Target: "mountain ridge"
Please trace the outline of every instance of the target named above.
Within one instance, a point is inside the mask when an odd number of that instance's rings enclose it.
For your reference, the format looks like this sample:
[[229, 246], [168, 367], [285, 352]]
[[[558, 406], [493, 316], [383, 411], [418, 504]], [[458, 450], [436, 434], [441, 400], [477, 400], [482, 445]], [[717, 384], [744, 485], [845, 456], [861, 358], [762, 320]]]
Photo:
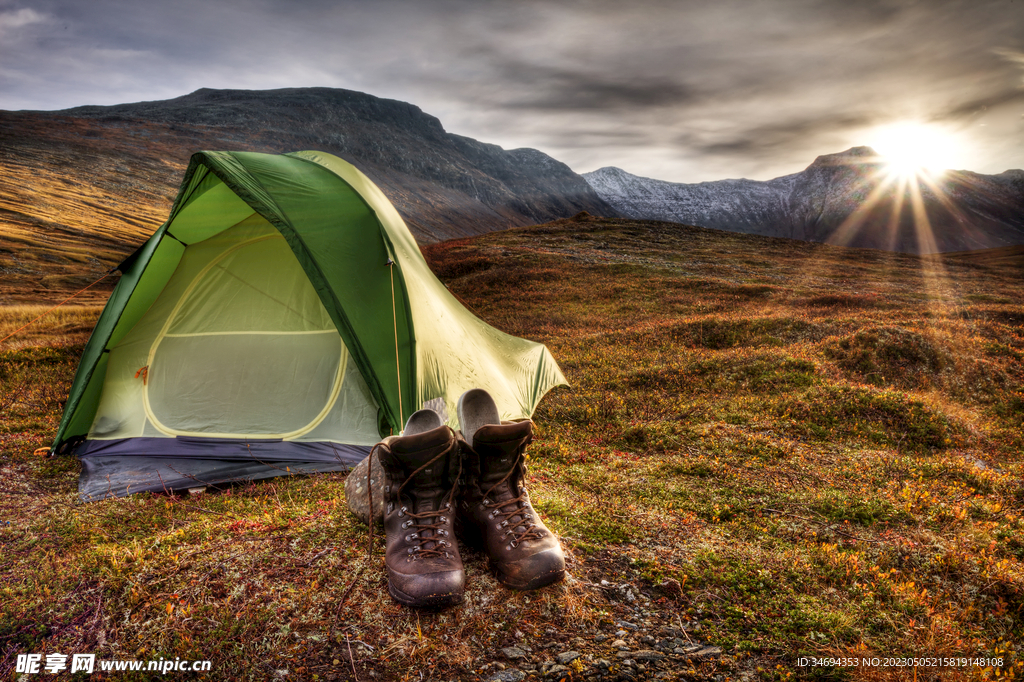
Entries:
[[582, 175], [598, 194], [621, 213], [635, 219], [665, 220], [724, 230], [910, 253], [927, 253], [984, 249], [1024, 244], [1024, 171], [1011, 169], [994, 176], [965, 171], [948, 171], [932, 183], [922, 183], [918, 191], [930, 230], [916, 228], [921, 221], [914, 216], [915, 195], [913, 190], [885, 184], [885, 165], [871, 147], [855, 147], [842, 153], [819, 155], [805, 170], [765, 181], [733, 179], [695, 183], [675, 183], [636, 176], [616, 167], [605, 167]]
[[[254, 151], [274, 153], [310, 149], [332, 153], [351, 162], [377, 183], [406, 219], [418, 239], [425, 242], [556, 219], [584, 210], [605, 214], [615, 213], [583, 180], [566, 165], [536, 150], [511, 150], [446, 132], [440, 120], [412, 104], [353, 91], [330, 88], [289, 88], [273, 90], [217, 90], [205, 88], [176, 98], [105, 106], [90, 105], [57, 111], [0, 111], [5, 158], [19, 151], [39, 152], [49, 136], [57, 136], [57, 147], [71, 143], [59, 128], [76, 128], [77, 147], [90, 140], [111, 142], [111, 131], [133, 138], [132, 144], [94, 145], [89, 151], [99, 156], [120, 157], [128, 165], [154, 155], [178, 168], [184, 167], [191, 153], [204, 149]], [[168, 178], [147, 178], [143, 181], [167, 184]], [[40, 127], [49, 129], [40, 137]]]

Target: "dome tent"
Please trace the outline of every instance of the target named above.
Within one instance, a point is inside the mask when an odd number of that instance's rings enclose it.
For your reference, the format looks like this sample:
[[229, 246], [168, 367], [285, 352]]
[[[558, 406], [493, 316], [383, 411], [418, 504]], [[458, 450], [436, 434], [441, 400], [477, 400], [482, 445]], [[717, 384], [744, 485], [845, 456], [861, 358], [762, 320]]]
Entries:
[[82, 355], [52, 450], [78, 456], [84, 465], [78, 489], [82, 500], [270, 477], [287, 473], [344, 470], [361, 460], [381, 436], [400, 432], [405, 419], [427, 401], [454, 406], [463, 391], [482, 386], [495, 398], [504, 419], [529, 417], [545, 393], [566, 380], [544, 345], [507, 335], [487, 325], [462, 306], [430, 271], [402, 218], [378, 188], [352, 165], [329, 154], [307, 151], [280, 155], [239, 152], [200, 152], [192, 157], [168, 221], [118, 268], [123, 272]]

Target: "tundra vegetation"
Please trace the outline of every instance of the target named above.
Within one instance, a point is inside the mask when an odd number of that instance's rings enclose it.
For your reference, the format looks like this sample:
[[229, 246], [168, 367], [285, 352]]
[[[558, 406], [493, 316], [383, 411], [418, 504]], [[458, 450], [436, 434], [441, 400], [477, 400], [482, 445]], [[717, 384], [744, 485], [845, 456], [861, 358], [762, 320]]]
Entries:
[[[539, 434], [530, 451], [529, 485], [536, 506], [564, 542], [570, 575], [565, 583], [530, 594], [501, 589], [478, 553], [465, 552], [469, 587], [464, 605], [438, 613], [410, 611], [389, 601], [379, 533], [370, 560], [367, 530], [348, 514], [343, 497], [344, 474], [286, 477], [191, 495], [139, 495], [84, 505], [76, 501], [77, 461], [33, 455], [52, 438], [95, 307], [64, 310], [0, 350], [0, 675], [11, 675], [16, 653], [95, 652], [100, 658], [213, 659], [212, 679], [290, 679], [521, 679], [558, 679], [1002, 679], [1024, 675], [1024, 268], [1020, 251], [923, 257], [809, 244], [658, 223], [581, 217], [427, 246], [424, 253], [437, 274], [471, 310], [501, 330], [547, 343], [573, 386], [549, 393], [535, 415]], [[999, 660], [1002, 664], [955, 667], [800, 667], [799, 658], [964, 657]], [[0, 311], [0, 332], [34, 316], [31, 306]], [[719, 648], [721, 655], [691, 656], [674, 652], [680, 642]]]

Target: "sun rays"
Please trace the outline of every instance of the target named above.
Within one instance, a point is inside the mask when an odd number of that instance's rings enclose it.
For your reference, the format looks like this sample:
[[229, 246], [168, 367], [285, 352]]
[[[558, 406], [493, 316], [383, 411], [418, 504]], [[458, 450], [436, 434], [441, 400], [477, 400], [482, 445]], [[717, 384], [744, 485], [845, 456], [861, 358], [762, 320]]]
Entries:
[[[960, 303], [956, 285], [945, 270], [941, 257], [933, 257], [941, 250], [943, 241], [937, 237], [936, 226], [948, 223], [949, 218], [966, 227], [971, 222], [954, 198], [959, 176], [947, 171], [959, 163], [966, 151], [955, 134], [934, 125], [917, 123], [900, 123], [878, 128], [867, 136], [875, 156], [857, 155], [837, 162], [846, 167], [834, 176], [838, 193], [825, 202], [856, 202], [856, 207], [832, 233], [827, 242], [840, 247], [862, 242], [865, 234], [875, 234], [875, 248], [890, 251], [921, 254], [920, 268], [929, 309], [939, 315]], [[809, 265], [805, 277], [845, 276]], [[828, 206], [823, 206], [823, 218], [828, 212]]]

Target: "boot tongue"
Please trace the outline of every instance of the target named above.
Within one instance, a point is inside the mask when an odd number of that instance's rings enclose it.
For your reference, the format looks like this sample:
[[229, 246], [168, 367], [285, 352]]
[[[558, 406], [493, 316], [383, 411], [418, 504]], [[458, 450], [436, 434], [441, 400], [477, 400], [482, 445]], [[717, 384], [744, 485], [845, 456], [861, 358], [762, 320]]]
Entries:
[[[508, 507], [503, 503], [514, 499], [520, 495], [520, 485], [525, 467], [518, 463], [520, 450], [530, 437], [532, 432], [532, 422], [527, 421], [510, 424], [482, 426], [473, 436], [473, 447], [480, 456], [480, 489], [485, 492], [490, 490], [488, 497], [495, 503], [501, 511], [511, 511], [513, 507]], [[524, 520], [521, 515], [517, 514], [507, 518], [510, 526]], [[515, 531], [522, 532], [526, 529], [522, 526], [514, 526]]]
[[442, 500], [451, 488], [450, 467], [452, 459], [451, 453], [438, 459], [416, 473], [411, 480], [406, 480], [415, 472], [446, 450], [451, 444], [451, 436], [448, 428], [443, 426], [426, 432], [405, 437], [391, 445], [392, 458], [399, 464], [403, 471], [402, 481], [407, 481], [402, 489], [402, 495], [414, 502], [411, 511], [418, 513], [438, 510], [442, 505]]
[[[527, 442], [532, 432], [532, 423], [527, 421], [517, 423], [498, 425], [487, 425], [479, 428], [473, 436], [473, 448], [479, 454], [480, 466], [480, 484], [485, 490], [505, 477], [516, 463], [518, 453], [524, 443]], [[516, 478], [514, 473], [509, 480]]]

